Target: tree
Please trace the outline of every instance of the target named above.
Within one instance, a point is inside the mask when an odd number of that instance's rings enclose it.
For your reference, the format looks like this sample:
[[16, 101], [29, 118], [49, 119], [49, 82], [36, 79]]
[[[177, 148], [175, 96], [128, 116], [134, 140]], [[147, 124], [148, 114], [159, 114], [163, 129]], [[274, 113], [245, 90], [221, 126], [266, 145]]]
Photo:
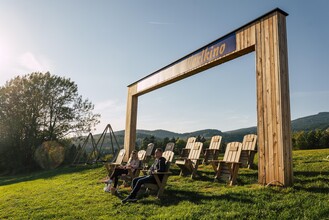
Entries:
[[321, 131], [319, 130], [312, 130], [307, 133], [307, 137], [308, 147], [307, 149], [318, 149], [319, 147], [319, 140], [321, 135]]
[[73, 133], [88, 133], [99, 121], [99, 114], [93, 114], [94, 105], [88, 100], [83, 100], [79, 94], [77, 85], [69, 79], [53, 75], [49, 73], [40, 73], [36, 72], [21, 77], [19, 76], [6, 83], [3, 87], [0, 87], [0, 113], [1, 139], [6, 140], [6, 144], [2, 147], [6, 149], [6, 154], [16, 155], [16, 158], [8, 158], [8, 160], [17, 160], [22, 162], [21, 166], [27, 166], [31, 165], [34, 151], [43, 141], [54, 140], [59, 140]]
[[296, 140], [292, 142], [295, 143], [295, 147], [292, 148], [297, 149], [308, 149], [307, 133], [306, 133], [303, 131], [299, 131], [294, 134], [294, 139]]
[[150, 142], [149, 138], [147, 137], [145, 137], [142, 142], [142, 145], [140, 149], [146, 150], [147, 146]]
[[180, 155], [183, 148], [185, 148], [186, 144], [186, 141], [182, 139], [177, 139], [175, 145], [174, 151], [175, 155]]
[[319, 148], [329, 148], [329, 129], [325, 130], [324, 130], [321, 137], [319, 141]]

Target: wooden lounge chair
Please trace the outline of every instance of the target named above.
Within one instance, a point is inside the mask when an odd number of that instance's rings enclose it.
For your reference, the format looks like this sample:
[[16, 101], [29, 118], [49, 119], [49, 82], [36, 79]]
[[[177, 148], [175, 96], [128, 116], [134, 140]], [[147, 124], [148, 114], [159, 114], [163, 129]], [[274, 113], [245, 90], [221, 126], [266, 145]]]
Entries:
[[185, 148], [182, 149], [180, 156], [181, 159], [184, 159], [188, 157], [190, 150], [194, 145], [195, 141], [196, 143], [196, 139], [195, 137], [192, 137], [188, 138]]
[[153, 143], [149, 143], [146, 149], [146, 152], [144, 161], [145, 165], [148, 164], [148, 163], [150, 160], [153, 154], [151, 153], [153, 153], [154, 145]]
[[146, 151], [144, 150], [139, 150], [138, 153], [138, 157], [141, 162], [143, 162], [145, 160], [146, 156]]
[[145, 160], [146, 156], [146, 152], [145, 150], [141, 150], [136, 154], [138, 154], [138, 158], [140, 162], [139, 168], [135, 169], [135, 173], [134, 171], [133, 173], [131, 169], [129, 169], [128, 175], [127, 175], [130, 180], [132, 180], [134, 178], [139, 176], [140, 174], [140, 172], [143, 168], [143, 164]]
[[213, 136], [210, 143], [209, 148], [205, 150], [204, 154], [204, 158], [203, 162], [204, 164], [208, 164], [209, 162], [207, 161], [212, 160], [217, 160], [220, 152], [220, 148], [222, 137], [223, 136], [218, 135], [217, 136]]
[[242, 168], [243, 167], [251, 168], [253, 164], [255, 154], [257, 153], [257, 135], [253, 134], [247, 134], [249, 135], [245, 135], [243, 141], [242, 146], [242, 150], [240, 160]]
[[121, 175], [120, 179], [124, 181], [123, 184], [126, 186], [130, 185], [128, 183], [133, 179], [139, 176], [140, 174], [140, 172], [143, 168], [143, 163], [145, 159], [146, 155], [146, 151], [145, 150], [141, 150], [136, 154], [138, 154], [138, 158], [140, 162], [139, 168], [135, 169], [134, 172], [133, 172], [131, 168], [127, 168], [128, 170], [128, 174], [126, 175]]
[[164, 151], [174, 151], [174, 149], [175, 143], [171, 142], [167, 143], [167, 144]]
[[[165, 151], [162, 156], [165, 158], [166, 158], [166, 171], [164, 172], [158, 172], [154, 174], [153, 174], [156, 180], [156, 184], [154, 184], [148, 183], [144, 184], [144, 188], [151, 191], [156, 192], [157, 199], [158, 197], [159, 199], [162, 195], [167, 182], [168, 178], [171, 174], [170, 170], [169, 172], [170, 166], [174, 157], [174, 152], [172, 151]], [[159, 175], [163, 175], [162, 180], [162, 181], [160, 180]]]
[[202, 150], [203, 144], [204, 143], [199, 142], [195, 142], [190, 150], [189, 154], [187, 158], [188, 159], [182, 159], [176, 160], [175, 164], [181, 169], [180, 175], [182, 176], [191, 174], [191, 178], [193, 179], [197, 173], [198, 166], [200, 163], [202, 159], [200, 159], [200, 155]]
[[112, 163], [106, 163], [104, 164], [106, 169], [107, 169], [108, 173], [109, 177], [110, 176], [116, 167], [122, 165], [122, 162], [126, 152], [125, 149], [121, 149], [118, 154], [116, 158], [116, 161]]
[[239, 167], [241, 163], [239, 162], [242, 149], [242, 143], [238, 142], [231, 142], [227, 144], [225, 154], [223, 160], [218, 161], [214, 160], [212, 161], [212, 165], [215, 171], [215, 180], [222, 180], [229, 183], [231, 185], [235, 184], [239, 168]]

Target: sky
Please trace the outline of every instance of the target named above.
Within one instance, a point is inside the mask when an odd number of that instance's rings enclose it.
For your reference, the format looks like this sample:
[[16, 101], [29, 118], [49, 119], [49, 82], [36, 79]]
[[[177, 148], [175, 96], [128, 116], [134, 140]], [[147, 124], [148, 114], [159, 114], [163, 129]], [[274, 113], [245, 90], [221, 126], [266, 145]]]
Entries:
[[[101, 122], [93, 133], [101, 133], [109, 123], [115, 131], [125, 129], [127, 94], [127, 86], [259, 17], [277, 7], [290, 14], [286, 17], [287, 26], [291, 113], [292, 119], [329, 111], [329, 59], [327, 54], [329, 50], [329, 1], [325, 0], [304, 1], [296, 0], [165, 0], [28, 0], [0, 0], [0, 86], [17, 75], [48, 71], [52, 74], [69, 78], [78, 85], [79, 93], [95, 105], [94, 113], [101, 113]], [[138, 111], [137, 128], [151, 130], [162, 129], [182, 133], [205, 129], [214, 129], [228, 131], [257, 125], [256, 98], [255, 55], [254, 52], [141, 96], [138, 100]]]

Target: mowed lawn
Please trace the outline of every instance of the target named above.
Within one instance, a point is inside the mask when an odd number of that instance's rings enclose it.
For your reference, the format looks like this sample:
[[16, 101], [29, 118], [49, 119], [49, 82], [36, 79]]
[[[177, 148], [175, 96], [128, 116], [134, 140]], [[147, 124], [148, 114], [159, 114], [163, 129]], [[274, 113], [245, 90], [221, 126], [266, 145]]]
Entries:
[[179, 171], [176, 166], [172, 166], [173, 175], [169, 179], [163, 198], [160, 200], [151, 195], [143, 197], [137, 203], [121, 204], [121, 199], [128, 195], [130, 188], [120, 187], [121, 196], [117, 197], [103, 191], [104, 185], [97, 181], [106, 175], [105, 169], [101, 166], [69, 167], [59, 168], [55, 170], [38, 172], [28, 175], [0, 177], [0, 219], [329, 219], [329, 149], [315, 150], [293, 151], [294, 181], [294, 186], [286, 188], [261, 186], [257, 184], [257, 170], [239, 169], [238, 185], [232, 187], [213, 181], [213, 172], [211, 166], [200, 166], [199, 172], [200, 176], [194, 180], [187, 177], [178, 176]]

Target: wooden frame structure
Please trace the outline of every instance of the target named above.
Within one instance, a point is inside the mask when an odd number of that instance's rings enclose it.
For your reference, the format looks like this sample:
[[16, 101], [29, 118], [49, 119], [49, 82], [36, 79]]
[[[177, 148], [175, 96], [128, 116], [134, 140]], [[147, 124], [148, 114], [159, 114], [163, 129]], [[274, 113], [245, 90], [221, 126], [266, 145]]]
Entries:
[[270, 184], [288, 186], [293, 185], [292, 155], [291, 134], [291, 126], [289, 84], [286, 27], [286, 16], [289, 14], [277, 8], [197, 50], [151, 74], [128, 86], [125, 137], [125, 141], [124, 146], [128, 153], [126, 157], [135, 147], [137, 117], [138, 97], [142, 95], [175, 82], [236, 58], [254, 51], [256, 55], [256, 75], [257, 97], [257, 115], [258, 119], [257, 126], [259, 154], [258, 175], [258, 182], [263, 185]]

